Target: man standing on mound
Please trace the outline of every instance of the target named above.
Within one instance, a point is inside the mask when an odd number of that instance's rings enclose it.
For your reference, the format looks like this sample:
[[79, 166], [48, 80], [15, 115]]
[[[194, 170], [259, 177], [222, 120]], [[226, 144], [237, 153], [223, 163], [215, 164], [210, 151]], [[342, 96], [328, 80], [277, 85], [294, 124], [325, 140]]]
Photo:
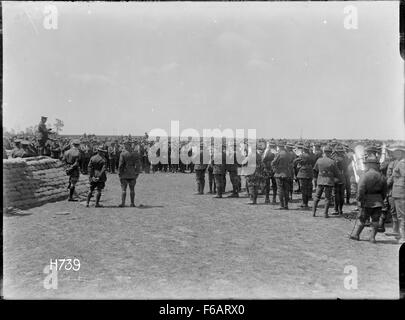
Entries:
[[105, 183], [107, 179], [106, 172], [107, 166], [107, 162], [104, 156], [105, 149], [101, 145], [97, 149], [97, 154], [91, 157], [88, 166], [89, 178], [90, 186], [90, 190], [87, 197], [87, 202], [86, 207], [89, 207], [89, 203], [95, 189], [97, 190], [95, 207], [103, 207], [99, 203], [101, 197], [101, 193], [105, 186]]
[[121, 199], [121, 203], [118, 207], [125, 207], [126, 195], [127, 186], [129, 186], [130, 191], [130, 195], [131, 207], [135, 207], [135, 189], [136, 181], [139, 175], [142, 165], [141, 156], [139, 152], [133, 149], [131, 141], [127, 140], [124, 144], [125, 150], [121, 152], [119, 161], [118, 172], [120, 180], [122, 192]]

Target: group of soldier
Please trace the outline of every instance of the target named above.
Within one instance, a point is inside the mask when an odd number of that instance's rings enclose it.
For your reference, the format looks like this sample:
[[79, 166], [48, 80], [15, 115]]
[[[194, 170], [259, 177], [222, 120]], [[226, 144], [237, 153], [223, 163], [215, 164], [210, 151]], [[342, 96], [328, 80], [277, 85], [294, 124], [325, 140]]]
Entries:
[[[404, 229], [405, 187], [405, 145], [395, 145], [386, 148], [383, 158], [381, 145], [370, 145], [365, 148], [362, 158], [364, 168], [360, 170], [354, 166], [353, 156], [354, 152], [347, 145], [331, 142], [323, 146], [318, 143], [312, 144], [301, 142], [294, 144], [283, 141], [276, 142], [272, 140], [267, 142], [266, 146], [260, 143], [256, 144], [256, 149], [246, 153], [243, 161], [236, 163], [236, 144], [227, 147], [223, 143], [221, 161], [215, 161], [212, 150], [208, 163], [203, 161], [205, 145], [201, 142], [199, 152], [199, 164], [195, 165], [197, 188], [197, 194], [204, 194], [205, 174], [208, 170], [209, 193], [216, 193], [215, 198], [222, 198], [225, 191], [227, 172], [233, 187], [229, 198], [238, 198], [241, 191], [242, 177], [245, 176], [246, 190], [251, 200], [249, 204], [256, 205], [260, 189], [265, 195], [265, 203], [270, 204], [270, 189], [272, 189], [272, 204], [277, 204], [277, 194], [281, 210], [288, 210], [293, 193], [294, 179], [298, 186], [297, 193], [301, 193], [302, 201], [300, 207], [304, 210], [310, 210], [309, 201], [313, 199], [312, 210], [312, 216], [316, 216], [318, 205], [323, 195], [325, 199], [323, 216], [328, 219], [330, 206], [335, 206], [332, 215], [343, 215], [343, 207], [346, 199], [346, 204], [350, 204], [351, 190], [353, 183], [356, 188], [358, 209], [358, 223], [354, 232], [349, 238], [356, 240], [360, 240], [360, 234], [366, 225], [371, 225], [371, 234], [370, 241], [374, 243], [377, 232], [385, 232], [385, 223], [389, 217], [393, 224], [393, 231], [385, 234], [396, 237], [402, 243], [405, 239]], [[255, 161], [255, 169], [250, 171], [243, 169], [251, 161]], [[356, 183], [355, 175], [360, 175]], [[245, 145], [242, 150], [249, 150]], [[315, 193], [313, 197], [314, 185]]]

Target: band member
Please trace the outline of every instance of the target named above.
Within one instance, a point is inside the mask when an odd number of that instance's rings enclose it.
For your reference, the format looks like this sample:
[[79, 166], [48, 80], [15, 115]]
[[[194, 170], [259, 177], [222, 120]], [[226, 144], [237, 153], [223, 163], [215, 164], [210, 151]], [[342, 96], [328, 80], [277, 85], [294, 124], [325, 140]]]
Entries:
[[337, 179], [339, 175], [335, 162], [331, 157], [332, 150], [330, 146], [324, 146], [324, 153], [323, 157], [318, 159], [315, 164], [313, 169], [315, 174], [317, 175], [317, 187], [313, 207], [313, 216], [316, 217], [316, 210], [319, 202], [321, 198], [323, 192], [325, 192], [325, 202], [324, 217], [327, 218], [329, 217], [328, 212], [331, 202], [332, 194], [332, 190], [335, 183], [335, 179]]
[[107, 167], [107, 163], [105, 158], [103, 154], [104, 154], [105, 150], [102, 145], [97, 148], [97, 154], [93, 155], [90, 160], [88, 166], [90, 189], [87, 198], [87, 202], [86, 207], [89, 207], [90, 200], [93, 195], [94, 190], [97, 190], [95, 207], [103, 207], [100, 204], [101, 193], [105, 186], [105, 183], [107, 179], [106, 172]]
[[121, 196], [121, 203], [118, 207], [125, 207], [126, 195], [127, 186], [129, 186], [130, 194], [130, 206], [135, 208], [135, 189], [136, 181], [138, 177], [142, 167], [142, 158], [140, 153], [132, 147], [132, 143], [129, 139], [124, 142], [124, 151], [121, 152], [120, 156], [118, 169], [118, 173], [120, 180], [122, 193]]
[[69, 192], [69, 196], [68, 201], [77, 201], [73, 197], [75, 189], [75, 186], [79, 179], [80, 173], [80, 168], [81, 154], [79, 149], [80, 141], [76, 139], [72, 141], [72, 147], [65, 152], [62, 160], [66, 166], [66, 173], [69, 177], [69, 187], [68, 185]]
[[372, 222], [371, 224], [372, 230], [370, 238], [370, 242], [374, 243], [376, 242], [375, 238], [383, 205], [383, 201], [386, 196], [387, 190], [387, 183], [385, 178], [379, 171], [379, 162], [377, 158], [372, 155], [364, 160], [365, 168], [365, 172], [361, 177], [358, 186], [358, 200], [360, 208], [359, 223], [354, 233], [349, 238], [355, 240], [360, 240], [360, 234], [364, 228], [365, 224], [371, 218]]

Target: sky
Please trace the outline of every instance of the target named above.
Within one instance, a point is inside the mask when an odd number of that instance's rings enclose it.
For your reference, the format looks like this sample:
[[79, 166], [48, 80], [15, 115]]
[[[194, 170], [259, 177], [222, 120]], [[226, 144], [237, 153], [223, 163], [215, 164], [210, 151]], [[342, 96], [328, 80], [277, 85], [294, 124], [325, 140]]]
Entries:
[[[256, 129], [257, 137], [271, 138], [338, 139], [401, 139], [405, 138], [404, 113], [404, 65], [399, 53], [399, 2], [352, 2], [188, 3], [136, 3], [114, 2], [53, 3], [57, 10], [57, 29], [45, 29], [44, 24], [46, 3], [3, 2], [3, 128], [19, 130], [38, 124], [41, 115], [48, 116], [48, 124], [52, 125], [56, 118], [64, 121], [63, 134], [93, 133], [103, 135], [141, 135], [155, 128], [162, 128], [170, 134], [170, 121], [180, 121], [180, 130], [192, 128], [202, 133], [203, 129]], [[351, 4], [357, 8], [358, 29], [346, 29], [344, 7]]]

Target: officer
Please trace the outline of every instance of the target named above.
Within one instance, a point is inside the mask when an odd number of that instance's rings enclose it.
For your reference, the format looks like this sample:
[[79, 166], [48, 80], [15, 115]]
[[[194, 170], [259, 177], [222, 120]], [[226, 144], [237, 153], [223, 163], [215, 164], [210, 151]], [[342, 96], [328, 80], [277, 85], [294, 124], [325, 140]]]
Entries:
[[344, 165], [345, 163], [344, 170], [345, 188], [346, 200], [346, 204], [348, 205], [350, 204], [351, 190], [351, 177], [353, 174], [350, 169], [351, 160], [350, 159], [348, 156], [347, 152], [351, 149], [349, 147], [347, 144], [343, 144], [344, 151], [344, 156], [345, 160]]
[[194, 165], [194, 169], [196, 176], [197, 188], [197, 192], [196, 194], [200, 195], [204, 194], [205, 180], [205, 173], [207, 168], [207, 164], [205, 163], [204, 162], [204, 144], [201, 137], [201, 139], [199, 149], [195, 157], [197, 159], [192, 161], [196, 164]]
[[36, 154], [34, 150], [30, 148], [30, 142], [26, 140], [22, 140], [24, 141], [21, 141], [21, 144], [23, 152], [21, 156], [23, 158], [33, 157], [37, 155]]
[[125, 149], [121, 152], [120, 156], [118, 169], [118, 173], [120, 180], [122, 193], [121, 196], [121, 203], [118, 207], [125, 207], [126, 195], [127, 186], [129, 186], [130, 194], [131, 207], [135, 207], [135, 189], [136, 181], [138, 177], [141, 170], [142, 164], [142, 155], [136, 150], [132, 149], [132, 144], [130, 140], [126, 140], [124, 143], [124, 147]]
[[275, 179], [276, 177], [277, 189], [280, 202], [279, 210], [288, 210], [288, 206], [290, 187], [290, 181], [292, 178], [292, 165], [293, 161], [291, 153], [286, 151], [286, 145], [283, 143], [279, 143], [279, 153], [275, 157], [271, 164], [274, 174]]
[[62, 160], [66, 167], [66, 173], [69, 177], [69, 187], [68, 185], [69, 192], [69, 196], [68, 201], [77, 201], [73, 197], [76, 183], [78, 182], [80, 174], [80, 168], [81, 154], [79, 148], [80, 144], [79, 140], [76, 139], [72, 141], [72, 148], [66, 151], [65, 152]]
[[397, 217], [399, 223], [399, 227], [400, 235], [397, 235], [396, 238], [401, 244], [405, 242], [405, 146], [402, 146], [398, 149], [401, 150], [401, 154], [400, 158], [398, 162], [395, 166], [392, 173], [392, 197], [394, 200], [395, 209]]
[[105, 157], [103, 156], [104, 150], [103, 146], [99, 146], [97, 149], [97, 154], [93, 155], [90, 160], [88, 166], [90, 188], [89, 192], [87, 196], [87, 200], [86, 207], [89, 207], [90, 200], [93, 195], [94, 190], [97, 190], [95, 207], [102, 207], [99, 202], [101, 197], [101, 193], [105, 186], [105, 183], [107, 179], [106, 172], [107, 167], [107, 163]]
[[50, 133], [51, 129], [47, 129], [46, 125], [47, 117], [43, 116], [42, 115], [41, 120], [38, 126], [38, 146], [39, 156], [44, 155], [44, 151], [46, 143], [48, 139], [49, 131]]
[[334, 201], [334, 211], [333, 215], [343, 215], [344, 196], [345, 184], [345, 174], [344, 176], [345, 169], [348, 165], [346, 161], [344, 153], [345, 151], [343, 147], [339, 145], [337, 145], [332, 156], [333, 160], [335, 161], [338, 172], [338, 178], [336, 179], [333, 191]]
[[335, 179], [337, 179], [339, 175], [335, 162], [331, 157], [332, 150], [330, 146], [328, 145], [324, 147], [324, 153], [323, 157], [318, 159], [315, 164], [313, 170], [317, 177], [317, 185], [316, 192], [314, 200], [313, 209], [313, 216], [316, 217], [316, 210], [319, 202], [321, 198], [323, 192], [325, 192], [325, 204], [324, 217], [327, 218], [329, 217], [328, 212], [330, 204], [331, 204], [332, 190], [335, 183]]
[[53, 141], [50, 149], [51, 153], [51, 157], [54, 159], [59, 159], [61, 154], [61, 148], [59, 143], [56, 139], [55, 141]]
[[371, 218], [372, 222], [371, 224], [372, 230], [370, 238], [370, 242], [374, 243], [376, 242], [375, 238], [383, 205], [383, 201], [386, 195], [387, 189], [387, 182], [384, 176], [379, 171], [379, 160], [374, 156], [372, 155], [364, 160], [365, 168], [365, 173], [361, 176], [358, 187], [358, 197], [357, 199], [360, 207], [359, 222], [354, 234], [350, 235], [350, 239], [356, 240], [360, 240], [360, 234], [364, 228], [366, 222]]
[[216, 193], [216, 188], [214, 176], [213, 171], [213, 149], [214, 148], [210, 147], [210, 163], [209, 163], [207, 168], [208, 174], [209, 191], [209, 195], [210, 194]]
[[299, 206], [304, 209], [308, 209], [309, 208], [308, 204], [309, 200], [312, 196], [312, 189], [313, 169], [313, 165], [312, 158], [309, 152], [310, 148], [310, 145], [299, 144], [297, 147], [303, 151], [294, 161], [294, 165], [298, 170], [297, 177], [300, 181], [302, 197], [302, 204]]
[[[251, 201], [249, 204], [256, 205], [257, 201], [258, 193], [260, 185], [262, 185], [265, 180], [264, 171], [263, 159], [261, 149], [257, 144], [256, 148], [256, 152], [254, 154], [253, 150], [250, 150], [247, 157], [242, 161], [242, 165], [250, 164], [255, 160], [255, 166], [254, 171], [250, 174], [246, 174], [246, 181], [247, 187], [249, 191], [249, 194]], [[254, 160], [253, 155], [256, 155]]]

